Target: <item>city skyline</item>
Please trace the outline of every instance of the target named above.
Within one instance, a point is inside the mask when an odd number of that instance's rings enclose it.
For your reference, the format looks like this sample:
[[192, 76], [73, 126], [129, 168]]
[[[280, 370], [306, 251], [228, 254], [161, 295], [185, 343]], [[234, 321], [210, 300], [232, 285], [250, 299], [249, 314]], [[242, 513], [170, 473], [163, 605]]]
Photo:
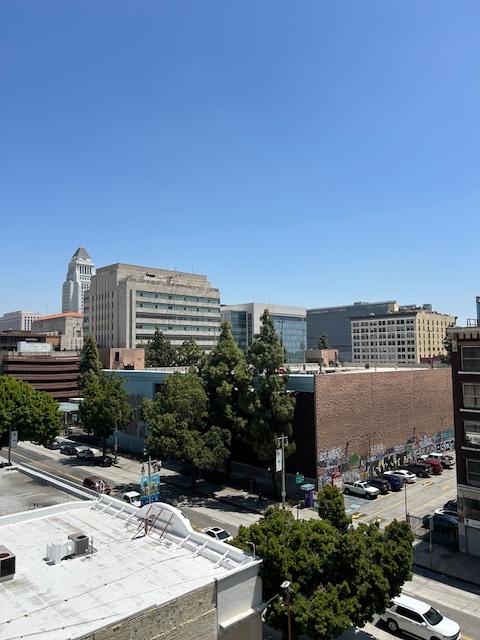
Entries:
[[394, 299], [401, 305], [430, 303], [435, 311], [457, 316], [459, 325], [476, 316], [476, 297], [480, 292], [475, 266], [476, 230], [480, 201], [477, 115], [480, 105], [478, 21], [480, 5], [429, 0], [422, 3], [384, 2], [325, 4], [309, 0], [294, 10], [286, 0], [266, 0], [260, 4], [216, 1], [172, 3], [145, 0], [142, 4], [123, 1], [65, 3], [60, 0], [1, 4], [0, 23], [4, 28], [0, 58], [0, 136], [0, 207], [3, 237], [0, 265], [0, 314], [29, 309], [47, 316], [61, 311], [66, 268], [76, 248], [84, 245], [97, 268], [118, 263], [204, 274], [220, 292], [223, 305], [257, 302], [314, 308]]

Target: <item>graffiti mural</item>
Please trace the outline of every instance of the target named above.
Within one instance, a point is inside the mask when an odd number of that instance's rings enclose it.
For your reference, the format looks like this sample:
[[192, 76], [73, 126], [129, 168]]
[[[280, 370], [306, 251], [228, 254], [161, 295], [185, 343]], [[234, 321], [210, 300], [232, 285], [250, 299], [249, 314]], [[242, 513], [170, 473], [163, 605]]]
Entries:
[[418, 461], [422, 455], [434, 452], [443, 452], [454, 451], [455, 445], [453, 429], [449, 428], [431, 435], [424, 433], [415, 434], [411, 436], [403, 443], [399, 443], [391, 447], [386, 447], [382, 442], [371, 442], [369, 453], [363, 452], [348, 451], [348, 445], [344, 448], [340, 446], [330, 448], [319, 452], [317, 458], [319, 486], [329, 483], [336, 483], [339, 477], [350, 480], [362, 479], [371, 475], [381, 475], [386, 471], [391, 471], [406, 463]]

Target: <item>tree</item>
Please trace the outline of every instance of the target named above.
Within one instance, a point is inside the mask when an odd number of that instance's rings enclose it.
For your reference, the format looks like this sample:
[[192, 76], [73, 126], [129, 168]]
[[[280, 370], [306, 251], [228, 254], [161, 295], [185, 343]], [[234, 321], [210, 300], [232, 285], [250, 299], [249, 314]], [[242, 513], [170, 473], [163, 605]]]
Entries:
[[80, 418], [86, 430], [93, 433], [102, 440], [103, 455], [106, 455], [107, 439], [115, 430], [126, 426], [132, 421], [133, 411], [128, 401], [129, 394], [124, 390], [124, 380], [116, 377], [115, 373], [109, 374], [102, 370], [99, 375], [89, 370], [84, 377], [84, 397], [79, 407]]
[[318, 338], [317, 347], [318, 349], [322, 350], [326, 350], [330, 348], [329, 346], [328, 337], [326, 333], [322, 333], [322, 335]]
[[194, 372], [190, 371], [185, 374], [176, 372], [166, 378], [154, 401], [143, 399], [143, 415], [148, 425], [150, 434], [146, 440], [147, 449], [162, 459], [167, 457], [192, 465], [192, 481], [194, 485], [197, 468], [217, 469], [223, 465], [229, 454], [230, 432], [217, 426], [208, 424], [208, 399], [201, 381]]
[[346, 515], [344, 497], [338, 488], [327, 483], [317, 494], [318, 516], [323, 520], [329, 520], [334, 527], [340, 531], [345, 531], [351, 523], [351, 518]]
[[252, 375], [244, 354], [234, 341], [229, 323], [225, 322], [221, 326], [221, 330], [218, 342], [207, 356], [200, 370], [200, 375], [204, 383], [209, 402], [209, 418], [211, 423], [229, 431], [233, 438], [239, 438], [245, 430], [249, 417], [247, 412], [248, 398], [252, 381]]
[[33, 440], [42, 444], [49, 444], [62, 431], [62, 416], [57, 402], [45, 392], [35, 390], [29, 383], [14, 378], [8, 375], [1, 375], [0, 380], [0, 444], [9, 446], [9, 434], [12, 430], [17, 431], [19, 440]]
[[199, 367], [201, 362], [204, 357], [204, 352], [193, 339], [190, 338], [185, 340], [177, 349], [176, 354], [176, 364], [179, 366], [185, 366], [187, 367], [192, 366]]
[[[262, 323], [260, 333], [254, 337], [248, 353], [248, 359], [255, 377], [253, 394], [251, 394], [249, 407], [251, 418], [244, 438], [252, 447], [260, 460], [270, 461], [270, 469], [274, 469], [275, 454], [280, 435], [291, 437], [293, 431], [291, 423], [294, 414], [295, 398], [286, 391], [287, 374], [280, 374], [284, 359], [283, 348], [276, 333], [273, 320], [269, 312], [265, 310], [261, 318]], [[285, 448], [285, 458], [295, 452], [295, 445], [291, 440]], [[276, 491], [275, 474], [272, 470], [272, 480], [274, 491]]]
[[451, 364], [452, 344], [452, 338], [449, 336], [447, 334], [443, 340], [443, 346], [446, 353], [441, 354], [440, 359], [442, 363], [447, 364]]
[[167, 337], [157, 327], [153, 339], [146, 344], [145, 349], [145, 367], [166, 367], [175, 366], [176, 362], [176, 351]]
[[374, 524], [351, 527], [342, 532], [332, 525], [330, 520], [296, 520], [291, 512], [277, 507], [269, 507], [260, 521], [249, 527], [241, 526], [233, 544], [246, 550], [250, 549], [249, 543], [253, 542], [257, 554], [263, 561], [260, 573], [263, 583], [265, 600], [270, 601], [268, 612], [268, 624], [276, 628], [286, 630], [286, 612], [281, 599], [277, 595], [281, 594], [280, 584], [287, 579], [291, 584], [290, 614], [293, 639], [302, 634], [322, 640], [338, 636], [352, 624], [360, 626], [373, 619], [374, 614], [384, 611], [391, 597], [399, 594], [404, 583], [411, 578], [413, 534], [407, 522], [392, 521], [382, 533]]
[[79, 366], [81, 373], [81, 387], [83, 391], [83, 400], [79, 406], [79, 416], [87, 432], [93, 433], [102, 440], [103, 455], [106, 455], [107, 438], [118, 428], [127, 426], [131, 422], [133, 415], [133, 411], [128, 401], [128, 394], [124, 388], [124, 381], [113, 374], [109, 374], [103, 369], [99, 359], [97, 345], [93, 336], [89, 335], [85, 340], [81, 355]]
[[78, 365], [80, 371], [79, 384], [80, 389], [83, 389], [84, 380], [87, 373], [90, 371], [100, 376], [101, 371], [103, 370], [99, 355], [96, 341], [92, 334], [90, 334], [85, 337], [84, 344], [81, 351], [79, 364]]

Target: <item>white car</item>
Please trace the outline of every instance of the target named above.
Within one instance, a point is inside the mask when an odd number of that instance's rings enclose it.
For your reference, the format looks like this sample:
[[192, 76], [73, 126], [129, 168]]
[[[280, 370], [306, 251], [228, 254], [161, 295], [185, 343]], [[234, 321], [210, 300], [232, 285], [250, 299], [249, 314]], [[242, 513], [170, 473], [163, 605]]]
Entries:
[[202, 533], [204, 533], [209, 536], [215, 539], [220, 541], [227, 542], [233, 539], [232, 535], [223, 529], [215, 526], [213, 527], [209, 527], [202, 529]]
[[379, 616], [387, 625], [390, 632], [396, 634], [399, 630], [416, 637], [427, 640], [457, 640], [461, 637], [459, 625], [454, 621], [445, 617], [438, 611], [426, 603], [409, 596], [402, 595], [393, 598], [385, 612]]
[[405, 482], [410, 484], [415, 482], [417, 478], [416, 474], [414, 474], [406, 470], [400, 469], [397, 470], [384, 472], [384, 475], [394, 475], [400, 478]]
[[139, 492], [135, 491], [130, 491], [123, 494], [123, 500], [129, 504], [130, 504], [136, 507], [140, 507], [141, 505], [141, 495]]

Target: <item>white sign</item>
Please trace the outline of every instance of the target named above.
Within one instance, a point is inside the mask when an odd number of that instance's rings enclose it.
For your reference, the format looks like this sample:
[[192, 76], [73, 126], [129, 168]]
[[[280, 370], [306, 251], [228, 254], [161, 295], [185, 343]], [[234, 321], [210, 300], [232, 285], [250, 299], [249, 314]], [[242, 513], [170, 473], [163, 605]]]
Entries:
[[282, 462], [282, 451], [281, 449], [277, 449], [276, 452], [276, 472], [282, 471], [283, 467]]
[[18, 443], [18, 431], [12, 431], [11, 433], [11, 437], [10, 444], [11, 448], [16, 448]]

